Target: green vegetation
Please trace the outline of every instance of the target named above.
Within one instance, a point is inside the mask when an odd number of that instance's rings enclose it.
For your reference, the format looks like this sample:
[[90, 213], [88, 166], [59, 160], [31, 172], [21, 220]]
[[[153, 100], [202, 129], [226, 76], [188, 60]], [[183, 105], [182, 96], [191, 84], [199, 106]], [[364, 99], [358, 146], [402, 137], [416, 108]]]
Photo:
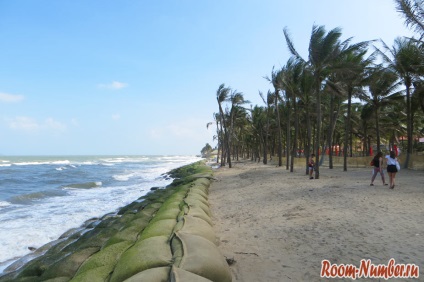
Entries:
[[344, 170], [347, 171], [347, 158], [355, 156], [367, 156], [378, 151], [383, 145], [391, 150], [396, 146], [402, 150], [405, 167], [411, 166], [410, 155], [422, 151], [423, 147], [418, 138], [424, 136], [424, 7], [423, 1], [413, 0], [396, 0], [397, 10], [405, 16], [406, 24], [416, 31], [418, 39], [398, 37], [391, 47], [381, 41], [352, 42], [352, 37], [342, 41], [342, 31], [339, 27], [328, 31], [324, 26], [313, 25], [310, 39], [307, 58], [303, 58], [297, 50], [287, 27], [284, 30], [284, 36], [291, 56], [281, 69], [272, 69], [270, 77], [266, 77], [273, 89], [265, 94], [258, 92], [265, 104], [245, 107], [246, 101], [242, 94], [222, 84], [218, 88], [216, 95], [219, 113], [214, 113], [218, 144], [221, 165], [231, 167], [231, 160], [240, 156], [254, 160], [262, 160], [265, 165], [268, 161], [268, 157], [278, 156], [278, 165], [282, 166], [283, 154], [286, 158], [286, 169], [293, 171], [294, 158], [304, 157], [306, 169], [307, 160], [313, 152], [316, 156], [315, 178], [319, 178], [319, 165], [324, 153], [328, 155], [330, 168], [334, 168], [332, 156], [344, 156]]

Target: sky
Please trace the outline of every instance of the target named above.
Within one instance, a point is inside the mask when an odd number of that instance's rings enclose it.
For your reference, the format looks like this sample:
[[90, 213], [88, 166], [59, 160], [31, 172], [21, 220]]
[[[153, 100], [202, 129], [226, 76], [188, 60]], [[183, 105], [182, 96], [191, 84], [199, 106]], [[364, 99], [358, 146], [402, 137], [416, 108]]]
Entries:
[[306, 59], [312, 25], [324, 25], [327, 31], [337, 27], [342, 29], [342, 40], [352, 37], [352, 43], [368, 40], [381, 39], [390, 47], [397, 36], [409, 36], [413, 34], [405, 25], [392, 0], [302, 0], [292, 1], [270, 0], [161, 0], [156, 1], [138, 0], [0, 0], [0, 140], [0, 155], [196, 155], [207, 143], [216, 146], [214, 126], [207, 128], [206, 124], [213, 121], [213, 114], [217, 112], [216, 91], [221, 83], [242, 93], [254, 106], [263, 104], [258, 91], [265, 93], [273, 88], [264, 77], [270, 76], [273, 68], [282, 68], [290, 57], [282, 30], [287, 26], [296, 49]]

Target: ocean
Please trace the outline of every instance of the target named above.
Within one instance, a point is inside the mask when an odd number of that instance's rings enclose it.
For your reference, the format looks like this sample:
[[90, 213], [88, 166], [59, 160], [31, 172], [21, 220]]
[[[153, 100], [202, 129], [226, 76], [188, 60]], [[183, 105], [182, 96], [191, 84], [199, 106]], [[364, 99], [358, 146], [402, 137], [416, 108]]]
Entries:
[[195, 156], [41, 156], [37, 157], [29, 156], [0, 156], [0, 275], [9, 264], [32, 252], [28, 248], [38, 248], [51, 241], [55, 240], [69, 229], [79, 227], [88, 219], [102, 216], [108, 213], [114, 212], [149, 192], [151, 187], [164, 187], [173, 181], [164, 174], [175, 168], [192, 163], [201, 159]]

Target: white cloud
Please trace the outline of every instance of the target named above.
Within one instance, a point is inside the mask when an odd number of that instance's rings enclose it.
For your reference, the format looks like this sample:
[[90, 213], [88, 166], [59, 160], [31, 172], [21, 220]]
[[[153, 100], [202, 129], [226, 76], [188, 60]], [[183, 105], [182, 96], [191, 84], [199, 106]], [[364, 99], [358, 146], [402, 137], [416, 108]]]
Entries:
[[128, 87], [128, 84], [126, 83], [115, 81], [111, 82], [113, 83], [105, 84], [98, 84], [98, 87], [101, 88], [111, 89], [118, 90], [123, 88]]
[[120, 114], [113, 114], [112, 117], [113, 120], [119, 120], [121, 118]]
[[65, 131], [66, 129], [66, 125], [60, 122], [56, 121], [52, 118], [47, 118], [43, 124], [41, 125], [43, 129], [47, 129], [57, 131]]
[[9, 94], [7, 93], [1, 93], [0, 91], [0, 102], [4, 102], [9, 103], [19, 102], [23, 100], [24, 98], [24, 96], [20, 95]]
[[38, 123], [33, 119], [29, 117], [21, 116], [10, 119], [7, 120], [10, 128], [15, 130], [30, 131], [37, 131], [40, 127]]
[[7, 119], [8, 124], [11, 129], [20, 131], [31, 132], [35, 132], [43, 130], [48, 130], [58, 132], [62, 132], [66, 130], [66, 125], [51, 118], [47, 118], [46, 120], [41, 123], [30, 117], [23, 116], [19, 116], [11, 119]]

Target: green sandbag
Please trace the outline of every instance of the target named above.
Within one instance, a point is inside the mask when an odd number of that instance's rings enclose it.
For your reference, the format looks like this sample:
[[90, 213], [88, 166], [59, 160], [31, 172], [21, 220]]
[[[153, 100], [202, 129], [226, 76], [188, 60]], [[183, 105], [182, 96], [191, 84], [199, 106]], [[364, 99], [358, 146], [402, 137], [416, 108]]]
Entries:
[[70, 282], [102, 282], [107, 281], [108, 277], [110, 276], [111, 272], [110, 268], [106, 266], [103, 266], [91, 269], [79, 274], [73, 278]]
[[126, 224], [125, 227], [120, 230], [107, 241], [105, 243], [102, 248], [104, 248], [110, 245], [121, 242], [122, 241], [130, 241], [135, 242], [138, 238], [139, 235], [149, 223], [150, 219], [151, 218], [143, 217], [139, 217]]
[[106, 248], [114, 244], [119, 243], [125, 241], [131, 242], [135, 242], [137, 240], [139, 235], [143, 229], [141, 229], [137, 226], [131, 226], [129, 227], [124, 229], [118, 232], [107, 241], [105, 243], [101, 249]]
[[171, 271], [170, 279], [171, 278], [170, 282], [210, 282], [212, 281], [208, 279], [193, 273], [187, 271], [183, 269], [175, 267], [173, 267]]
[[144, 229], [139, 238], [138, 241], [157, 236], [165, 236], [170, 237], [175, 226], [177, 222], [176, 219], [164, 219], [150, 224]]
[[111, 277], [110, 282], [120, 282], [133, 276], [138, 273], [151, 268], [170, 266], [172, 262], [172, 255], [169, 241], [167, 236], [156, 236], [138, 242], [133, 246], [123, 253], [117, 264]]
[[73, 277], [83, 262], [87, 260], [88, 258], [99, 250], [98, 248], [92, 248], [88, 248], [80, 250], [70, 254], [71, 255], [66, 256], [62, 259], [51, 265], [41, 276], [42, 280], [47, 280], [52, 278], [61, 277]]
[[71, 280], [69, 277], [59, 277], [50, 279], [46, 280], [43, 280], [43, 282], [67, 282]]
[[202, 191], [207, 194], [208, 194], [208, 189], [210, 186], [211, 181], [209, 179], [205, 178], [198, 178], [193, 182], [196, 186], [200, 186]]
[[213, 229], [209, 223], [200, 218], [195, 217], [191, 216], [185, 216], [183, 220], [184, 224], [182, 228], [181, 227], [181, 231], [188, 234], [197, 235], [209, 240], [210, 241], [215, 244], [216, 244], [216, 238], [215, 233]]
[[[183, 248], [183, 254], [182, 258], [176, 257], [177, 253], [174, 253], [175, 261], [174, 265], [185, 270], [216, 282], [232, 282], [232, 277], [229, 268], [224, 257], [220, 252], [216, 245], [201, 236], [193, 235], [182, 232], [177, 232], [175, 237], [171, 240], [180, 240]], [[173, 248], [177, 247], [178, 244], [174, 244]]]
[[157, 267], [159, 268], [154, 268], [148, 269], [137, 274], [125, 280], [124, 282], [144, 282], [142, 281], [151, 282], [168, 282], [169, 280], [170, 267]]
[[168, 219], [176, 219], [177, 218], [180, 211], [180, 210], [178, 206], [179, 203], [178, 203], [173, 207], [169, 206], [167, 209], [163, 209], [159, 210], [155, 216], [152, 219], [150, 223], [153, 223], [157, 221]]
[[77, 276], [89, 270], [94, 269], [100, 267], [106, 267], [104, 275], [104, 279], [111, 273], [113, 269], [120, 257], [122, 253], [130, 247], [134, 243], [126, 241], [125, 241], [115, 244], [103, 249], [86, 260], [81, 266], [75, 276]]

